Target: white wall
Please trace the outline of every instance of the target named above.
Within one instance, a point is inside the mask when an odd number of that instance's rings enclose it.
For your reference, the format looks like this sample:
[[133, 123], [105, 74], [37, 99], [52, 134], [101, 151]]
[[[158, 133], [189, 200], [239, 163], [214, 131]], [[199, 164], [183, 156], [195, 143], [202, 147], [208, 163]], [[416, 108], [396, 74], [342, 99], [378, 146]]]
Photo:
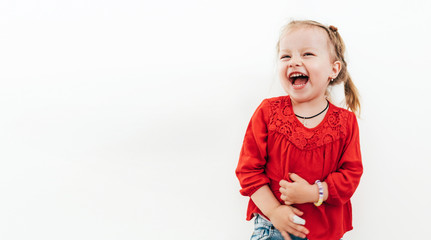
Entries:
[[429, 67], [431, 52], [429, 1], [302, 1], [176, 1], [90, 0], [62, 1], [2, 0], [0, 7], [0, 239], [249, 239], [253, 224], [245, 221], [247, 199], [239, 194], [239, 184], [234, 173], [246, 126], [254, 110], [263, 98], [282, 94], [281, 88], [274, 76], [274, 49], [280, 27], [290, 19], [312, 19], [337, 26], [347, 45], [349, 69], [362, 95], [363, 112], [360, 122], [362, 151], [365, 170], [360, 186], [353, 198], [355, 230], [345, 235], [346, 239], [409, 239], [430, 236], [431, 190], [429, 179], [431, 165], [430, 146], [430, 84]]

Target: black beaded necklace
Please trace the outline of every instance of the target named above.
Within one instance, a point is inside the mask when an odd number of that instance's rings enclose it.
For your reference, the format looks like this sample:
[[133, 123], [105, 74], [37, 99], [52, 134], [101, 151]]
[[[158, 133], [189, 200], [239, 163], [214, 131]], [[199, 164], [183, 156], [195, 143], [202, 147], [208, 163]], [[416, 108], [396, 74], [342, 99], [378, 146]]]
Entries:
[[294, 115], [297, 117], [305, 120], [306, 119], [311, 119], [318, 116], [327, 110], [329, 106], [329, 102], [327, 99], [327, 105], [324, 110], [317, 114], [310, 117], [306, 117], [300, 116], [296, 114]]

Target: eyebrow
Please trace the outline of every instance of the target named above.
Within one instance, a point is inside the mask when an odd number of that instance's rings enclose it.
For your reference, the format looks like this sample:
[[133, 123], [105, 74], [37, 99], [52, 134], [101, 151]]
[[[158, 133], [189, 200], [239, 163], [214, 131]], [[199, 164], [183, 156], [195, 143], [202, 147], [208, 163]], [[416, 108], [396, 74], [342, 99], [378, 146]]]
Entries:
[[[299, 50], [304, 51], [308, 50], [317, 51], [317, 49], [310, 47], [305, 47]], [[280, 53], [283, 52], [291, 52], [289, 50], [285, 49], [280, 49]]]

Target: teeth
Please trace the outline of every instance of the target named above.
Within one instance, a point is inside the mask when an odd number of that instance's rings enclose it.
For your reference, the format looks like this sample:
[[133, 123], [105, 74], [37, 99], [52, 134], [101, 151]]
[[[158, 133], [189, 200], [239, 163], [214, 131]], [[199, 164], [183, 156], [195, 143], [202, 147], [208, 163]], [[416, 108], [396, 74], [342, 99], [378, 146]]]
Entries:
[[306, 77], [306, 75], [299, 73], [295, 73], [290, 76], [291, 77]]

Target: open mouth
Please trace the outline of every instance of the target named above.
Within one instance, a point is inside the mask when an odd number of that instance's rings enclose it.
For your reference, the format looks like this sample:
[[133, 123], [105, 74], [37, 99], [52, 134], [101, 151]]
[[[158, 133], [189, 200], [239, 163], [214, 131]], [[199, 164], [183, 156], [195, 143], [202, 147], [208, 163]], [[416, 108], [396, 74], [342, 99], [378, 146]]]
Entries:
[[305, 74], [297, 72], [296, 72], [289, 74], [289, 79], [292, 84], [294, 88], [298, 88], [304, 86], [305, 86], [308, 81], [309, 77]]

